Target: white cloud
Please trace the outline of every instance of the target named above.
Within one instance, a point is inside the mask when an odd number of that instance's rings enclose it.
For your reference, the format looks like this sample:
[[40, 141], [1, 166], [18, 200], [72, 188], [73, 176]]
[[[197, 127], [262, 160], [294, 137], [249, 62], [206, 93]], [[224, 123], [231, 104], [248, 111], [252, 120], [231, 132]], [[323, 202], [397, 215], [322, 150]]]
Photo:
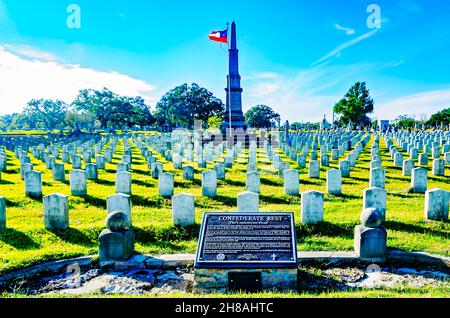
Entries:
[[410, 95], [400, 97], [382, 102], [376, 104], [375, 111], [375, 115], [380, 119], [384, 118], [392, 120], [396, 118], [398, 115], [405, 114], [425, 114], [430, 115], [439, 111], [446, 107], [450, 107], [450, 87], [446, 89], [428, 91]]
[[344, 27], [336, 23], [335, 25], [334, 25], [337, 30], [339, 30], [344, 31], [347, 35], [351, 35], [355, 34], [355, 30], [353, 29]]
[[365, 39], [369, 38], [375, 34], [377, 33], [378, 29], [374, 29], [374, 30], [368, 32], [352, 40], [346, 42], [340, 45], [323, 57], [316, 61], [311, 64], [311, 66], [314, 66], [323, 62], [329, 59], [330, 58], [335, 56], [345, 49], [350, 47]]
[[133, 96], [141, 96], [151, 105], [157, 100], [150, 94], [155, 90], [154, 86], [142, 80], [136, 79], [124, 74], [112, 71], [100, 71], [76, 65], [64, 64], [57, 62], [58, 58], [50, 53], [41, 52], [33, 48], [27, 47], [16, 47], [0, 45], [0, 114], [20, 112], [29, 100], [33, 98], [44, 98], [59, 99], [69, 103], [73, 100], [79, 90], [87, 88], [98, 89], [106, 87], [119, 94]]
[[28, 59], [46, 61], [50, 62], [51, 61], [58, 61], [59, 59], [57, 56], [51, 53], [43, 51], [41, 51], [33, 47], [25, 45], [10, 45], [4, 44], [3, 48], [12, 53]]

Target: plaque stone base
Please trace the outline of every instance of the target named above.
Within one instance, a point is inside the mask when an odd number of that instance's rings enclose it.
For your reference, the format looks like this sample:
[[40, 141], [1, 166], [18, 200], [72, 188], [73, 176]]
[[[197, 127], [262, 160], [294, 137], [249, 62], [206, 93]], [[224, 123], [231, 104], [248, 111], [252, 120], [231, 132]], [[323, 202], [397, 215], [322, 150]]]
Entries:
[[[194, 290], [201, 293], [223, 293], [235, 291], [232, 285], [231, 287], [230, 278], [231, 276], [236, 277], [236, 272], [243, 275], [239, 275], [244, 277], [246, 273], [251, 275], [251, 273], [260, 273], [261, 281], [256, 284], [263, 290], [284, 291], [292, 291], [297, 290], [297, 268], [285, 268], [243, 269], [242, 268], [238, 269], [228, 268], [224, 269], [196, 268], [194, 278]], [[234, 282], [233, 286], [239, 286], [239, 283]], [[248, 291], [254, 291], [251, 285]]]

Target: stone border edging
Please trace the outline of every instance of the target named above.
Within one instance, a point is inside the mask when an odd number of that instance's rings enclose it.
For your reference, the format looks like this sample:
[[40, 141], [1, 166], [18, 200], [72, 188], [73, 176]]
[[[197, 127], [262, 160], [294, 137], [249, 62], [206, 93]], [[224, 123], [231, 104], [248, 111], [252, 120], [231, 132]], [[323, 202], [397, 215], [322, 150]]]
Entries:
[[[115, 270], [136, 269], [160, 269], [167, 270], [174, 269], [178, 267], [193, 267], [195, 259], [195, 254], [168, 254], [155, 257], [143, 254], [138, 254], [125, 261], [104, 262], [99, 264], [101, 268], [114, 268]], [[63, 260], [48, 262], [19, 270], [0, 276], [0, 286], [4, 286], [9, 282], [19, 278], [24, 279], [28, 279], [41, 274], [48, 273], [60, 273], [69, 266], [74, 265], [84, 268], [91, 266], [97, 259], [97, 255], [93, 255]], [[408, 252], [397, 250], [389, 250], [387, 256], [387, 261], [392, 263], [401, 264], [410, 263], [425, 265], [442, 266], [450, 269], [450, 257], [420, 252]], [[372, 263], [374, 262], [361, 261], [353, 252], [335, 251], [312, 251], [308, 252], [298, 252], [298, 259], [300, 264], [304, 263], [327, 262], [333, 264]]]

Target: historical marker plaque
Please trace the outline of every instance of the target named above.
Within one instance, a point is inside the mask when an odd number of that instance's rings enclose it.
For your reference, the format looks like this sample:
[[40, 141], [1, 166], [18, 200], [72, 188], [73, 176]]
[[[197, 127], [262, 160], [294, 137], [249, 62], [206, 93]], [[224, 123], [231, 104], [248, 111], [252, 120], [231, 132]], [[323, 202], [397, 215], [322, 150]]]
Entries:
[[294, 213], [268, 213], [259, 212], [255, 213], [204, 213], [195, 264], [195, 268], [297, 268], [297, 254], [294, 217]]

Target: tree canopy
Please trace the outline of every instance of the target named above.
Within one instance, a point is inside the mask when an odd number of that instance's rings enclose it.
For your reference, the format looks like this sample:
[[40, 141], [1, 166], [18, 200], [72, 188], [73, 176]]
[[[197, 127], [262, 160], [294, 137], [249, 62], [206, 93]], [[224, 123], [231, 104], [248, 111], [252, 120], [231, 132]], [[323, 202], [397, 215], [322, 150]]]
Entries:
[[167, 120], [172, 125], [181, 127], [190, 128], [194, 127], [194, 120], [202, 120], [206, 128], [208, 121], [208, 119], [212, 117], [222, 117], [225, 108], [221, 100], [214, 96], [213, 93], [202, 87], [194, 83], [190, 86], [185, 84], [178, 86], [166, 93], [156, 105], [156, 109], [154, 113], [158, 125], [165, 124]]
[[43, 128], [47, 130], [51, 130], [60, 128], [61, 129], [65, 127], [65, 115], [67, 110], [69, 106], [65, 102], [58, 100], [55, 101], [50, 99], [33, 99], [28, 102], [23, 111], [25, 121], [31, 129], [36, 128]]
[[432, 127], [441, 126], [439, 125], [445, 126], [450, 125], [450, 108], [446, 108], [432, 115], [428, 122], [428, 124], [432, 126]]
[[256, 105], [247, 111], [244, 116], [247, 123], [250, 127], [255, 128], [271, 128], [275, 126], [277, 122], [280, 118], [280, 115], [274, 111], [271, 107], [264, 105]]
[[350, 122], [354, 124], [359, 124], [368, 125], [372, 122], [367, 116], [367, 114], [372, 113], [374, 109], [374, 103], [372, 98], [371, 98], [365, 82], [358, 82], [353, 85], [341, 100], [335, 104], [334, 109], [334, 113], [341, 115], [338, 123], [346, 125]]

